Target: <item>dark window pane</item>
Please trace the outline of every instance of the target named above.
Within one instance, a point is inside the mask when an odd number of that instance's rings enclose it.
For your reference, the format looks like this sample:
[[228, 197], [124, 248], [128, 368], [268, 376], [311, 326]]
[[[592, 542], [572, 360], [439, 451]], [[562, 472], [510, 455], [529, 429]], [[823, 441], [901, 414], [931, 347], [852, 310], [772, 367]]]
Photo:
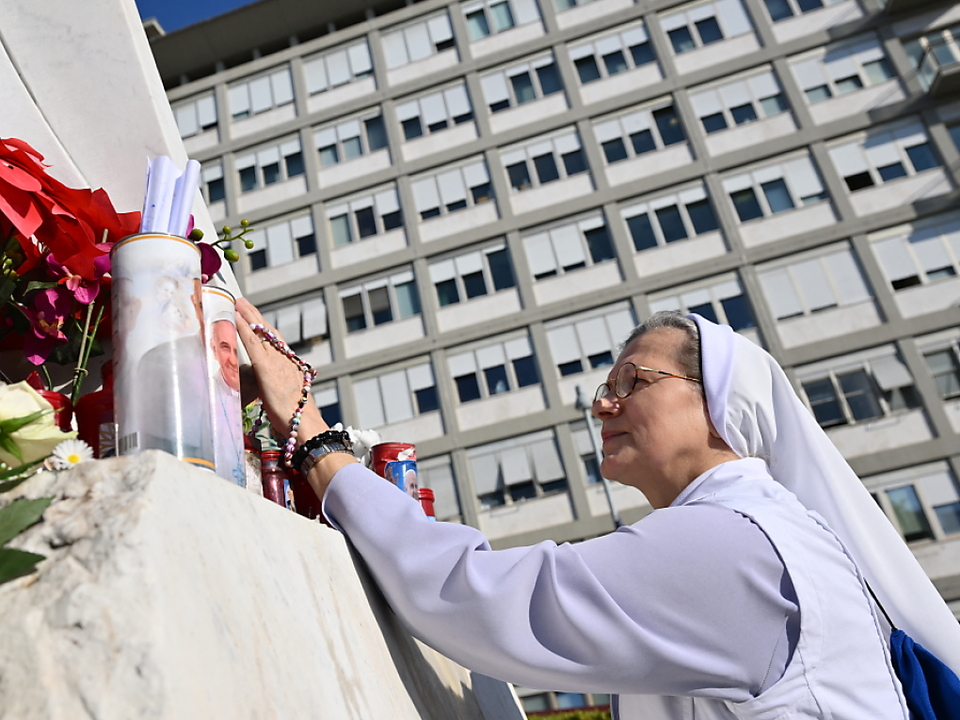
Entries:
[[542, 95], [545, 96], [562, 91], [563, 87], [561, 78], [558, 70], [556, 64], [550, 64], [536, 69], [537, 74], [541, 87]]
[[332, 426], [342, 422], [342, 416], [339, 404], [339, 402], [328, 405], [319, 408], [323, 419], [327, 423]]
[[807, 89], [805, 93], [810, 104], [814, 104], [830, 98], [832, 94], [828, 86], [826, 85], [819, 86]]
[[482, 272], [479, 271], [462, 276], [466, 295], [468, 299], [480, 296], [486, 295], [487, 291], [486, 284]]
[[453, 120], [455, 124], [460, 124], [469, 121], [473, 119], [473, 115], [472, 111], [468, 111], [468, 112], [455, 116]]
[[864, 171], [864, 172], [844, 177], [846, 183], [849, 190], [852, 192], [874, 185], [874, 181], [868, 172]]
[[924, 355], [936, 383], [939, 392], [942, 398], [946, 399], [960, 394], [960, 366], [957, 362], [956, 356], [952, 350], [943, 350]]
[[518, 387], [523, 387], [539, 383], [539, 376], [535, 360], [533, 355], [513, 360], [512, 364], [517, 378]]
[[582, 362], [578, 360], [568, 362], [559, 364], [558, 369], [561, 376], [566, 376], [582, 372], [583, 368]]
[[446, 205], [447, 212], [454, 212], [463, 209], [467, 208], [467, 202], [464, 198], [463, 200], [458, 200]]
[[953, 503], [934, 507], [934, 510], [945, 534], [954, 534], [960, 532], [960, 502]]
[[[583, 456], [582, 458], [585, 468], [587, 483], [592, 484], [600, 483], [602, 481], [598, 463], [595, 456]], [[595, 699], [598, 694], [594, 694]]]
[[793, 11], [786, 0], [764, 0], [773, 23], [793, 16]]
[[456, 377], [455, 382], [457, 386], [458, 396], [461, 403], [472, 401], [480, 398], [481, 396], [478, 380], [476, 374], [470, 374], [464, 376]]
[[510, 390], [505, 365], [498, 365], [492, 367], [484, 368], [483, 372], [489, 395], [501, 394]]
[[509, 100], [503, 100], [495, 102], [489, 105], [490, 111], [493, 113], [503, 110], [507, 109], [511, 106]]
[[423, 135], [422, 125], [419, 117], [415, 117], [402, 121], [402, 126], [405, 138], [405, 139], [409, 140]]
[[653, 136], [650, 130], [643, 130], [629, 136], [635, 153], [638, 155], [648, 152], [657, 150]]
[[880, 176], [882, 181], [885, 182], [908, 175], [901, 162], [897, 162], [883, 167], [876, 168]]
[[633, 59], [634, 65], [638, 67], [651, 62], [655, 61], [655, 55], [649, 42], [644, 42], [629, 48]]
[[902, 533], [907, 541], [912, 541], [924, 539], [930, 539], [934, 537], [929, 522], [924, 513], [919, 499], [913, 486], [909, 485], [885, 491], [893, 508], [896, 519]]
[[615, 254], [609, 233], [606, 226], [589, 230], [584, 233], [592, 260], [595, 263], [615, 258]]
[[679, 54], [692, 50], [696, 48], [695, 44], [689, 29], [684, 26], [671, 31], [668, 34], [675, 52]]
[[891, 285], [896, 290], [903, 289], [921, 284], [922, 281], [918, 275], [913, 275], [892, 281]]
[[505, 247], [504, 249], [494, 252], [488, 254], [487, 257], [493, 281], [494, 287], [497, 291], [515, 286], [515, 279], [513, 273], [508, 251]]
[[415, 398], [417, 403], [418, 411], [421, 414], [439, 409], [439, 403], [437, 390], [435, 386], [429, 387], [415, 391]]
[[928, 143], [919, 144], [905, 149], [916, 172], [920, 172], [935, 167], [940, 166], [933, 151]]
[[603, 59], [608, 75], [614, 75], [628, 69], [626, 59], [621, 51], [617, 50], [617, 51], [603, 56]]
[[388, 142], [384, 123], [382, 115], [364, 121], [366, 130], [369, 150], [372, 152], [387, 146]]
[[510, 77], [511, 84], [513, 88], [517, 104], [523, 104], [527, 102], [535, 100], [536, 96], [532, 81], [528, 73], [525, 72], [520, 74]]
[[727, 123], [723, 114], [719, 112], [714, 114], [702, 117], [701, 120], [706, 133], [710, 133], [720, 131], [727, 128]]
[[471, 192], [474, 204], [476, 204], [490, 200], [493, 196], [493, 188], [491, 183], [488, 182], [471, 188]]
[[722, 40], [723, 35], [719, 25], [715, 17], [709, 17], [694, 23], [699, 34], [703, 45], [705, 45]]
[[823, 4], [821, 0], [798, 0], [798, 5], [800, 9], [803, 13], [818, 9], [823, 7]]
[[311, 233], [308, 235], [296, 238], [299, 256], [305, 256], [316, 252], [316, 244], [315, 235]]
[[444, 119], [428, 125], [428, 129], [431, 133], [439, 131], [448, 127], [448, 120]]
[[596, 80], [601, 77], [599, 69], [594, 56], [587, 56], [574, 61], [579, 75], [581, 83], [585, 84]]
[[552, 154], [545, 154], [533, 158], [534, 165], [540, 185], [545, 184], [559, 179], [559, 172], [554, 158]]
[[255, 167], [248, 167], [240, 170], [240, 176], [241, 192], [246, 192], [258, 188], [258, 183], [257, 172]]
[[511, 498], [514, 502], [536, 497], [536, 488], [533, 481], [532, 480], [510, 485], [509, 490]]
[[456, 46], [454, 38], [450, 38], [439, 42], [434, 44], [437, 52], [441, 52], [445, 50], [453, 48]]
[[363, 208], [356, 211], [355, 214], [360, 238], [368, 237], [377, 234], [376, 222], [373, 208]]
[[301, 175], [305, 172], [303, 156], [301, 152], [297, 152], [285, 157], [286, 173], [288, 178], [295, 177]]
[[695, 233], [699, 234], [718, 229], [718, 225], [708, 199], [705, 199], [688, 204], [686, 208], [693, 225]]
[[627, 219], [627, 225], [632, 237], [635, 248], [638, 251], [656, 247], [657, 243], [655, 235], [650, 221], [648, 215], [645, 213]]
[[757, 120], [757, 114], [752, 104], [745, 104], [731, 109], [731, 114], [734, 120], [737, 125]]
[[726, 315], [728, 324], [736, 331], [751, 328], [756, 326], [748, 300], [744, 295], [734, 296], [720, 301]]
[[373, 320], [374, 325], [380, 325], [394, 320], [389, 298], [389, 292], [387, 287], [380, 287], [368, 292], [368, 299]]
[[673, 107], [671, 106], [655, 111], [652, 113], [664, 145], [668, 145], [684, 141], [685, 135], [679, 119]]
[[490, 30], [489, 25], [485, 15], [482, 9], [466, 14], [466, 22], [469, 36], [471, 40], [477, 40], [490, 35]]
[[267, 267], [267, 258], [265, 249], [253, 251], [248, 253], [251, 270], [255, 271], [263, 269]]
[[362, 144], [359, 136], [345, 139], [342, 142], [345, 160], [347, 160], [359, 157], [363, 154]]
[[785, 98], [781, 93], [773, 96], [760, 99], [761, 108], [764, 115], [768, 117], [786, 111], [789, 107]]
[[400, 227], [403, 223], [402, 215], [401, 211], [398, 210], [390, 213], [384, 214], [381, 218], [385, 231]]
[[282, 179], [280, 172], [280, 167], [279, 163], [272, 163], [262, 167], [264, 182], [265, 185], [272, 184]]
[[585, 154], [581, 148], [562, 155], [562, 158], [567, 176], [571, 176], [588, 170]]
[[769, 205], [772, 213], [776, 213], [795, 208], [791, 198], [784, 179], [778, 179], [761, 184], [761, 186]]
[[608, 163], [614, 163], [626, 159], [628, 155], [626, 148], [621, 138], [616, 138], [602, 144], [602, 148], [606, 159]]
[[883, 412], [875, 395], [871, 381], [866, 372], [861, 370], [838, 375], [839, 383], [855, 420], [866, 420], [882, 416]]
[[324, 146], [318, 150], [320, 158], [321, 167], [327, 167], [339, 163], [339, 153], [336, 145]]
[[506, 168], [511, 185], [516, 190], [524, 190], [532, 185], [526, 162], [520, 162]]
[[690, 313], [695, 313], [715, 323], [719, 323], [719, 320], [716, 314], [716, 311], [711, 303], [706, 303], [701, 305], [691, 306], [688, 309]]
[[225, 183], [223, 178], [217, 178], [219, 179], [212, 180], [207, 184], [208, 202], [211, 203], [225, 199]]
[[752, 188], [746, 188], [746, 189], [731, 193], [730, 196], [740, 219], [743, 222], [758, 218], [763, 216], [762, 210]]
[[828, 378], [827, 379], [802, 384], [808, 398], [817, 422], [823, 427], [847, 423], [844, 416], [832, 384]]
[[671, 242], [684, 239], [688, 237], [679, 209], [675, 206], [669, 206], [655, 211], [663, 235], [666, 242]]
[[449, 279], [435, 284], [440, 307], [458, 303], [460, 299], [455, 279]]
[[426, 220], [441, 215], [441, 211], [439, 207], [431, 208], [420, 212], [421, 219]]
[[612, 365], [614, 361], [613, 354], [609, 351], [606, 351], [588, 356], [588, 359], [592, 368], [604, 367]]
[[948, 131], [956, 147], [960, 150], [960, 124], [958, 124], [948, 128]]
[[848, 77], [836, 80], [834, 84], [838, 94], [841, 95], [853, 92], [863, 87], [863, 84], [859, 76], [854, 75]]
[[366, 328], [366, 320], [364, 314], [361, 295], [357, 294], [342, 298], [345, 319], [348, 332], [354, 332]]

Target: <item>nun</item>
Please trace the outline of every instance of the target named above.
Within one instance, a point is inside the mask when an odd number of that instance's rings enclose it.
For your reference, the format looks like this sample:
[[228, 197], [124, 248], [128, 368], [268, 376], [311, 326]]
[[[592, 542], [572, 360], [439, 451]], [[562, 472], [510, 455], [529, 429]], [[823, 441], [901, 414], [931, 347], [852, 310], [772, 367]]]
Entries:
[[[418, 638], [471, 670], [528, 687], [612, 694], [613, 715], [621, 720], [681, 718], [808, 718], [909, 720], [909, 710], [891, 662], [888, 626], [873, 594], [893, 621], [955, 670], [960, 668], [960, 627], [900, 537], [792, 389], [782, 370], [766, 352], [730, 329], [694, 316], [658, 312], [631, 333], [593, 403], [593, 414], [602, 422], [603, 476], [641, 490], [655, 509], [637, 523], [577, 544], [546, 543], [494, 551], [479, 530], [464, 525], [428, 522], [416, 502], [360, 465], [327, 426], [312, 402], [303, 408], [297, 440], [308, 451], [297, 454], [329, 522], [346, 535], [364, 559], [395, 612]], [[293, 362], [250, 328], [264, 321], [251, 304], [240, 300], [238, 326], [257, 375], [267, 413], [275, 427], [286, 428], [301, 396], [302, 374]]]

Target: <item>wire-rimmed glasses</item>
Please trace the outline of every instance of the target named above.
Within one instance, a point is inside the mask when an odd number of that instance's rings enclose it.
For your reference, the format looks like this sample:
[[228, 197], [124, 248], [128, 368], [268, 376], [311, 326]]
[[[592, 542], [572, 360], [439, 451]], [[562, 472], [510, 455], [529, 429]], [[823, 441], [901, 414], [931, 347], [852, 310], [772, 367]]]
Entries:
[[622, 399], [626, 398], [634, 391], [638, 377], [637, 373], [641, 371], [655, 373], [667, 377], [682, 379], [699, 383], [703, 383], [700, 379], [638, 365], [627, 361], [619, 369], [614, 381], [614, 387], [611, 388], [609, 382], [602, 383], [595, 392], [593, 402], [598, 402], [604, 398], [613, 390], [617, 398]]

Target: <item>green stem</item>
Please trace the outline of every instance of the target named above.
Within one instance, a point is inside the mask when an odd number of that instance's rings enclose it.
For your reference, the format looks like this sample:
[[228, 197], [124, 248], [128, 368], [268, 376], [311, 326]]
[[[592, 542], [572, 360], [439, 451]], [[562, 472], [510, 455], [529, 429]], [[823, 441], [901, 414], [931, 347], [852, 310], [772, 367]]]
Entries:
[[38, 366], [38, 370], [42, 373], [44, 379], [45, 387], [49, 389], [53, 389], [53, 382], [48, 369], [45, 364]]
[[89, 332], [94, 303], [92, 302], [87, 305], [87, 310], [82, 331], [80, 348], [78, 354], [77, 365], [75, 369], [71, 397], [71, 402], [76, 403], [80, 396], [80, 391], [83, 380], [87, 373], [85, 365], [86, 363], [84, 356], [88, 343], [88, 334]]

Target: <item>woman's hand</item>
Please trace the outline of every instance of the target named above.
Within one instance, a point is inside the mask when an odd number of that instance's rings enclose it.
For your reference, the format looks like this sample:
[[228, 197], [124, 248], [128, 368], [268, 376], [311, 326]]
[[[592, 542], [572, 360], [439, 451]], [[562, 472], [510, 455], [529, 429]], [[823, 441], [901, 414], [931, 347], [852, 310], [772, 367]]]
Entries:
[[[272, 344], [251, 329], [250, 324], [261, 324], [280, 337], [275, 328], [267, 324], [257, 309], [244, 298], [239, 298], [236, 305], [238, 317], [237, 330], [250, 358], [260, 390], [263, 407], [272, 426], [280, 433], [285, 435], [291, 432], [291, 420], [302, 396], [304, 380], [302, 372], [295, 363], [283, 354]], [[329, 429], [310, 394], [304, 407], [297, 439], [298, 446], [315, 435]]]

